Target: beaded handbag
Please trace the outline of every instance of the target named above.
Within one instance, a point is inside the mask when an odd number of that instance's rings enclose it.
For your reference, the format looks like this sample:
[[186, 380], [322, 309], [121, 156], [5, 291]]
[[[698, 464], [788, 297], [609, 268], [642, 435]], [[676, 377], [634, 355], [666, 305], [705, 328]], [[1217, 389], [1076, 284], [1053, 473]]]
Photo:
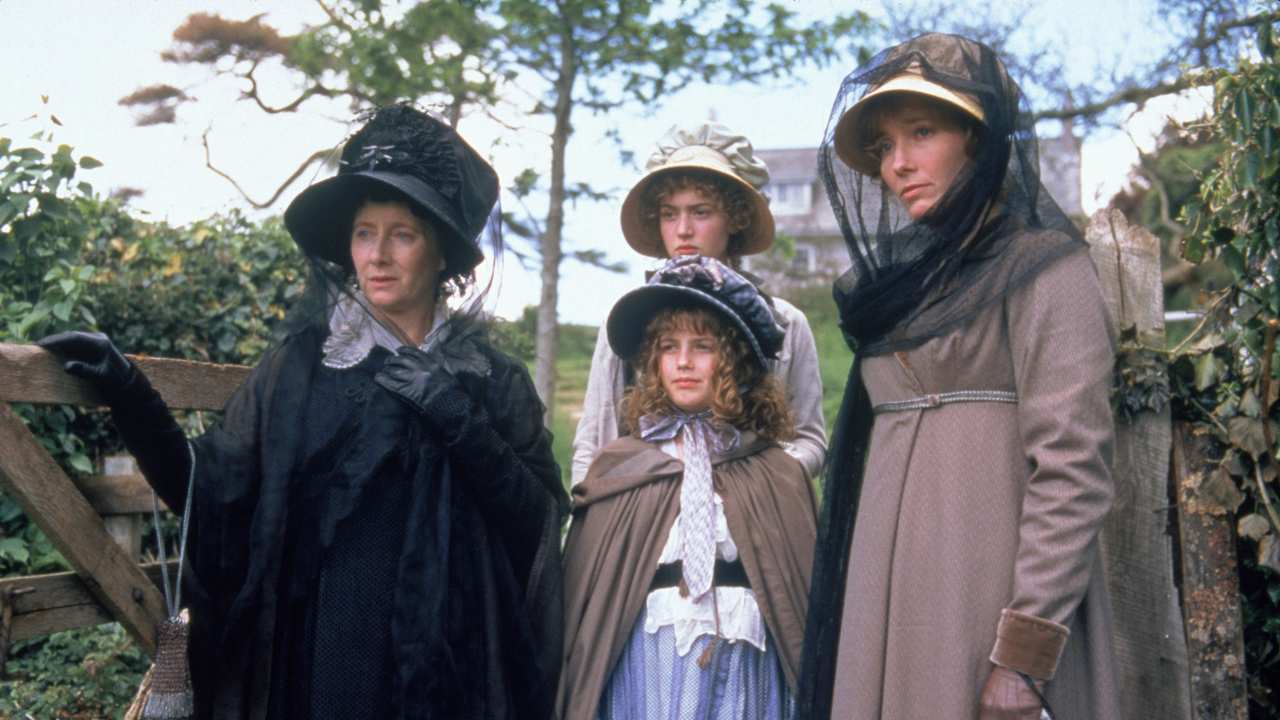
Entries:
[[191, 463], [186, 499], [180, 527], [177, 576], [171, 585], [169, 577], [164, 543], [160, 533], [160, 522], [158, 502], [153, 493], [153, 515], [168, 617], [157, 625], [157, 651], [151, 667], [144, 676], [135, 699], [124, 715], [124, 720], [182, 720], [194, 717], [194, 702], [187, 654], [189, 634], [189, 614], [181, 608], [181, 580], [185, 563], [186, 547], [194, 489], [195, 460], [194, 453], [188, 445]]

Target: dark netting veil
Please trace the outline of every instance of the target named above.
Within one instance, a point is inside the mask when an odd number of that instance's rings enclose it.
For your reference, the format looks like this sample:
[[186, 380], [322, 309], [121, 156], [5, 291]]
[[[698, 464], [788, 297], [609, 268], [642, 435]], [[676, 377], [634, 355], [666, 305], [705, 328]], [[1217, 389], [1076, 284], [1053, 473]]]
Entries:
[[[927, 34], [883, 51], [845, 78], [835, 100], [819, 155], [819, 170], [853, 265], [836, 283], [835, 293], [846, 337], [862, 353], [876, 355], [912, 347], [956, 328], [1034, 274], [1040, 266], [1083, 242], [1079, 232], [1041, 185], [1035, 131], [1026, 100], [993, 51], [983, 45], [954, 35]], [[920, 220], [912, 221], [878, 176], [854, 169], [838, 156], [840, 120], [869, 92], [892, 78], [910, 72], [977, 101], [985, 118], [978, 132], [976, 153], [940, 201]], [[1029, 228], [1053, 230], [1027, 243], [1022, 231]]]
[[[798, 718], [826, 718], [829, 714], [848, 557], [872, 418], [869, 398], [861, 379], [861, 359], [909, 349], [956, 330], [1030, 280], [1055, 260], [1085, 246], [1081, 234], [1046, 191], [1040, 180], [1037, 141], [1027, 100], [992, 49], [959, 36], [931, 32], [887, 49], [848, 75], [839, 88], [819, 152], [818, 169], [849, 252], [852, 267], [836, 281], [833, 292], [846, 342], [856, 355], [831, 440], [808, 619]], [[940, 199], [920, 219], [912, 220], [869, 163], [849, 162], [863, 143], [852, 110], [865, 110], [878, 89], [903, 76], [916, 76], [942, 93], [973, 107], [976, 140], [967, 163]]]

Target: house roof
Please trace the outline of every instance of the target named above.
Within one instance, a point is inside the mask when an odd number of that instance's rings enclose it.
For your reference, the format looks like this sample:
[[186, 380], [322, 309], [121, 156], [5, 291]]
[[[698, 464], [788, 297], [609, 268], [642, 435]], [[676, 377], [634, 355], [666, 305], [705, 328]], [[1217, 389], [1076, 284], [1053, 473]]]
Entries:
[[794, 148], [792, 149], [774, 149], [757, 151], [768, 166], [772, 182], [817, 179], [817, 148]]

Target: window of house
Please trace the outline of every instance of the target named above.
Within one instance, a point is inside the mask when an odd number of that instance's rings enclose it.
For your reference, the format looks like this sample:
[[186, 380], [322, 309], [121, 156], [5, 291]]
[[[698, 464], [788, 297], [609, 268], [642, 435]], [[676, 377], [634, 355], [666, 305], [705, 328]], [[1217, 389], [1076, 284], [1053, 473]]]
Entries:
[[816, 251], [814, 247], [807, 243], [797, 242], [795, 246], [795, 252], [792, 258], [789, 271], [793, 273], [810, 274], [816, 272]]
[[810, 211], [812, 199], [812, 182], [790, 182], [772, 185], [769, 192], [771, 210], [775, 215], [806, 214]]

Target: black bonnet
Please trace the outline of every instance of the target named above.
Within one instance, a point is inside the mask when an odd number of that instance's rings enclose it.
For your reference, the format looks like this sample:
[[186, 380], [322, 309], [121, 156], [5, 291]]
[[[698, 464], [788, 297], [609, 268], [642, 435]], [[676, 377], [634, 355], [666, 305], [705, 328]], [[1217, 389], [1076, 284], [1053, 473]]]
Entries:
[[608, 317], [606, 329], [611, 348], [622, 358], [630, 359], [638, 352], [644, 340], [644, 332], [650, 319], [663, 309], [694, 306], [707, 308], [729, 320], [746, 339], [761, 366], [767, 367], [767, 360], [775, 358], [782, 347], [785, 332], [778, 325], [768, 304], [754, 284], [728, 266], [714, 259], [700, 256], [683, 256], [669, 260], [647, 280], [646, 285], [631, 291], [618, 300]]
[[476, 238], [483, 232], [498, 197], [499, 185], [495, 171], [453, 128], [405, 103], [377, 110], [343, 147], [338, 175], [307, 187], [285, 211], [285, 225], [305, 253], [350, 268], [348, 245], [351, 221], [359, 205], [374, 188], [390, 188], [406, 196], [424, 214], [433, 219], [446, 261], [446, 276], [464, 275], [484, 258]]

